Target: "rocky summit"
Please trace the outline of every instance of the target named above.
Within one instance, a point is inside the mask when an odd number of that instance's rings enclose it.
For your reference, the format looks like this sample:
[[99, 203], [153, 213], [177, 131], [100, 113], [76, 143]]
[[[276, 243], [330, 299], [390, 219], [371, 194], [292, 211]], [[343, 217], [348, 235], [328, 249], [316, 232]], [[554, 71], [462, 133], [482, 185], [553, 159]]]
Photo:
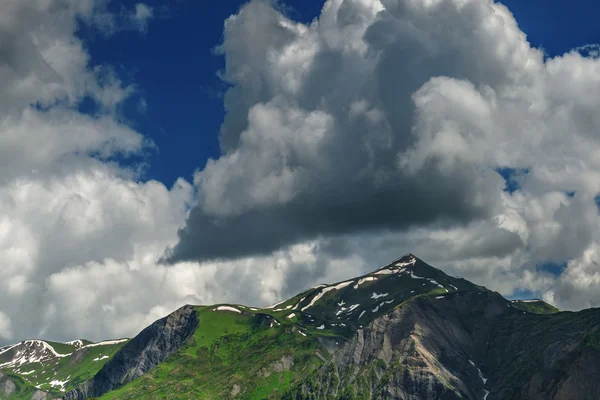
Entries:
[[81, 340], [65, 343], [30, 340], [0, 349], [0, 399], [104, 399], [383, 399], [428, 400], [446, 399], [493, 400], [525, 399], [538, 400], [597, 400], [600, 396], [600, 308], [576, 312], [562, 312], [540, 300], [509, 301], [499, 294], [460, 278], [452, 277], [409, 254], [369, 274], [337, 283], [319, 285], [270, 307], [258, 308], [234, 304], [183, 307], [151, 325], [134, 338], [94, 343]]

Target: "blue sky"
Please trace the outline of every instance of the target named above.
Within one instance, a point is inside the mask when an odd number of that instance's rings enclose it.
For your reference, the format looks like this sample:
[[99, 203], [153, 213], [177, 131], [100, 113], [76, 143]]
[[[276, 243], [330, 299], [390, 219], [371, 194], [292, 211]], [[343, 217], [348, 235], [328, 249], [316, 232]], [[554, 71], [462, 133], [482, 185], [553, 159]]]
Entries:
[[[145, 2], [155, 9], [156, 18], [150, 22], [148, 32], [143, 34], [134, 31], [106, 37], [95, 32], [81, 32], [92, 58], [92, 64], [107, 64], [115, 67], [122, 81], [136, 85], [138, 93], [130, 99], [123, 110], [125, 117], [133, 122], [133, 126], [156, 143], [159, 151], [151, 158], [147, 178], [156, 179], [170, 186], [180, 175], [190, 180], [195, 169], [203, 167], [207, 158], [219, 156], [218, 132], [224, 116], [223, 102], [221, 96], [226, 86], [217, 76], [217, 72], [225, 66], [223, 57], [216, 55], [213, 50], [221, 41], [225, 19], [238, 11], [245, 2], [234, 0], [208, 0], [204, 1], [176, 0], [164, 8], [163, 1], [154, 1]], [[287, 3], [293, 7], [289, 14], [297, 20], [310, 21], [319, 14], [323, 1], [295, 1]], [[138, 1], [112, 1], [110, 9], [132, 8]], [[140, 113], [138, 105], [142, 97], [147, 105], [146, 113]]]
[[[94, 64], [107, 64], [115, 67], [122, 80], [136, 85], [137, 93], [126, 104], [123, 110], [124, 116], [142, 133], [154, 141], [159, 150], [152, 155], [146, 178], [159, 180], [169, 186], [180, 176], [190, 180], [195, 168], [203, 168], [208, 157], [216, 158], [219, 154], [218, 131], [224, 117], [223, 103], [220, 97], [226, 87], [217, 76], [217, 71], [224, 67], [224, 58], [214, 54], [213, 49], [221, 40], [224, 20], [239, 9], [246, 2], [235, 0], [175, 0], [165, 7], [163, 1], [154, 0], [146, 2], [155, 9], [155, 18], [150, 22], [148, 33], [128, 32], [106, 37], [93, 32], [82, 32]], [[506, 0], [502, 3], [508, 6], [533, 45], [543, 47], [550, 56], [559, 55], [574, 47], [600, 41], [600, 27], [596, 20], [600, 4], [593, 0], [578, 0], [576, 8], [567, 0]], [[307, 22], [319, 15], [323, 0], [288, 0], [283, 3], [291, 9], [287, 12], [296, 20]], [[129, 0], [111, 2], [112, 10], [132, 7], [138, 2]], [[145, 112], [140, 112], [139, 103], [143, 97], [147, 105]]]

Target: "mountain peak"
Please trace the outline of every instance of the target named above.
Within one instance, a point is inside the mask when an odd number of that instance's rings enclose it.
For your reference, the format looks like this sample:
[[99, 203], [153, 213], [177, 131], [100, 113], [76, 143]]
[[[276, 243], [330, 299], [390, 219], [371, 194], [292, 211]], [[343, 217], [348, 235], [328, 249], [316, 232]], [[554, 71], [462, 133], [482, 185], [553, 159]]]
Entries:
[[[449, 276], [442, 271], [427, 264], [410, 252], [392, 262], [368, 274], [331, 284], [319, 284], [291, 298], [262, 309], [239, 307], [235, 307], [236, 312], [244, 311], [267, 314], [279, 321], [290, 322], [305, 330], [320, 334], [347, 337], [359, 328], [403, 303], [417, 297], [426, 296], [440, 297], [450, 293], [471, 289], [481, 291], [487, 290], [465, 280]], [[220, 305], [214, 311], [233, 311], [225, 305]]]

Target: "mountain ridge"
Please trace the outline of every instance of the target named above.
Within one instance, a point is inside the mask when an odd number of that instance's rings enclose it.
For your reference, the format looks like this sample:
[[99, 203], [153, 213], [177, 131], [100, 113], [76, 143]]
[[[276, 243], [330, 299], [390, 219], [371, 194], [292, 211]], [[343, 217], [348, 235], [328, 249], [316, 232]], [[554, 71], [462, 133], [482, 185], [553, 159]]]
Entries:
[[[587, 390], [566, 389], [582, 379], [581, 364], [600, 370], [593, 356], [600, 355], [600, 337], [596, 337], [600, 320], [600, 309], [576, 313], [562, 312], [541, 301], [511, 301], [492, 291], [463, 279], [448, 275], [408, 253], [391, 263], [365, 275], [330, 284], [317, 285], [290, 298], [264, 308], [232, 304], [201, 306], [187, 305], [151, 325], [113, 354], [94, 376], [68, 391], [47, 395], [69, 400], [83, 400], [92, 396], [107, 400], [114, 399], [204, 398], [209, 399], [330, 399], [395, 398], [415, 400], [426, 399], [571, 399], [567, 393], [576, 393], [582, 399], [588, 399], [595, 386]], [[574, 325], [572, 332], [564, 327]], [[536, 338], [529, 344], [527, 337]], [[556, 360], [549, 361], [556, 352]]]

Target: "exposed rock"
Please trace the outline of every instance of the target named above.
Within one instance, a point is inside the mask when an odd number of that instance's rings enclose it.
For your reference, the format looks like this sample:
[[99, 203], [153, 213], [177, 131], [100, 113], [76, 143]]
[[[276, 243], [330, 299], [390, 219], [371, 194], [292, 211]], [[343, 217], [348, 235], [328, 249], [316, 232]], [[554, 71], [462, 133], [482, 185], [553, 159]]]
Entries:
[[[474, 342], [458, 317], [446, 311], [445, 307], [428, 299], [416, 299], [377, 319], [359, 331], [333, 354], [333, 365], [325, 365], [320, 372], [320, 381], [317, 387], [306, 385], [303, 389], [305, 395], [312, 393], [319, 399], [329, 396], [338, 397], [348, 391], [360, 394], [359, 398], [424, 400], [451, 399], [480, 399], [483, 395], [483, 386], [476, 369], [467, 361], [473, 358]], [[486, 311], [491, 314], [500, 307]], [[492, 302], [506, 300], [492, 299]]]
[[[0, 392], [3, 396], [7, 397], [13, 394], [16, 390], [17, 389], [15, 384], [12, 380], [8, 378], [4, 378], [3, 380], [0, 380]], [[0, 378], [2, 378], [3, 377], [1, 373], [0, 374]]]
[[239, 385], [238, 384], [234, 384], [231, 393], [231, 397], [234, 397], [238, 395], [241, 391], [241, 389]]
[[141, 376], [155, 367], [171, 354], [183, 346], [195, 331], [198, 325], [198, 318], [194, 307], [189, 305], [181, 308], [168, 316], [157, 321], [145, 329], [120, 349], [109, 362], [107, 362], [94, 378], [82, 384], [79, 388], [68, 393], [63, 396], [63, 400], [84, 400], [90, 397], [98, 397], [127, 383]]
[[46, 400], [48, 399], [48, 395], [47, 393], [40, 390], [36, 390], [33, 394], [31, 398], [31, 400]]
[[289, 370], [294, 364], [293, 357], [292, 357], [288, 355], [282, 357], [279, 361], [275, 362], [272, 366], [272, 370], [276, 372], [281, 372]]
[[567, 400], [571, 399], [586, 400], [596, 400], [600, 394], [600, 362], [600, 351], [591, 349], [584, 352], [569, 369], [565, 379], [561, 382], [556, 394], [553, 398], [555, 400]]
[[262, 368], [259, 373], [260, 376], [264, 378], [268, 377], [274, 372], [281, 372], [286, 371], [292, 368], [294, 364], [293, 357], [286, 355], [279, 360], [273, 363], [267, 368]]

